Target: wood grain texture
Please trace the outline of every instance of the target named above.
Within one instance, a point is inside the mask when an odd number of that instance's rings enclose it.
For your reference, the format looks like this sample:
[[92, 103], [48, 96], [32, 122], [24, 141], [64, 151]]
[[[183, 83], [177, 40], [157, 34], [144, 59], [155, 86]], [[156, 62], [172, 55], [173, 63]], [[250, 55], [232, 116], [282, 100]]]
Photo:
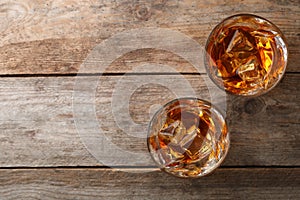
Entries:
[[[300, 199], [300, 147], [300, 92], [298, 87], [300, 78], [300, 11], [299, 2], [295, 0], [220, 0], [127, 0], [123, 1], [109, 0], [0, 0], [0, 199], [191, 199]], [[105, 156], [100, 161], [91, 155], [77, 132], [78, 122], [73, 104], [77, 99], [80, 105], [85, 106], [91, 103], [84, 98], [99, 70], [98, 65], [105, 61], [100, 57], [94, 57], [88, 61], [93, 64], [84, 71], [85, 76], [76, 77], [87, 58], [99, 44], [124, 31], [149, 27], [178, 31], [193, 40], [203, 48], [210, 31], [224, 18], [239, 13], [252, 13], [267, 18], [281, 29], [287, 40], [289, 51], [289, 58], [287, 72], [279, 85], [270, 92], [262, 96], [254, 98], [244, 98], [227, 95], [227, 109], [226, 116], [231, 134], [231, 147], [224, 164], [211, 175], [202, 179], [192, 180], [179, 179], [157, 171], [148, 154], [145, 139], [134, 137], [136, 133], [128, 121], [119, 119], [127, 119], [121, 109], [127, 103], [121, 95], [129, 85], [139, 84], [130, 95], [128, 112], [131, 120], [141, 128], [140, 135], [145, 135], [148, 121], [159, 106], [178, 96], [189, 96], [186, 84], [181, 84], [183, 79], [189, 82], [199, 97], [209, 100], [209, 91], [200, 76], [190, 62], [180, 55], [173, 53], [179, 50], [202, 57], [197, 49], [187, 44], [185, 40], [179, 41], [171, 37], [151, 37], [140, 40], [121, 38], [112, 46], [116, 51], [123, 48], [121, 41], [130, 41], [127, 48], [132, 50], [117, 57], [105, 70], [106, 75], [99, 78], [98, 86], [95, 90], [95, 100], [93, 109], [80, 113], [84, 116], [95, 112], [95, 119], [100, 125], [106, 138], [116, 146], [125, 151], [140, 153], [139, 160], [120, 165], [114, 162], [115, 169], [106, 168], [107, 162], [99, 162], [111, 157], [115, 147], [109, 147], [108, 151], [97, 151]], [[136, 71], [137, 67], [148, 64], [170, 66], [178, 72], [187, 73], [184, 77], [162, 68], [157, 71]], [[100, 130], [87, 127], [84, 132], [89, 134], [92, 147], [102, 146], [92, 140], [98, 141]], [[172, 49], [142, 47], [149, 42], [162, 45], [175, 44]], [[88, 81], [79, 91], [78, 99], [74, 98], [74, 89], [78, 80]], [[170, 83], [175, 86], [175, 90], [167, 89]], [[198, 65], [204, 69], [202, 60], [198, 59]], [[168, 84], [164, 86], [159, 85], [160, 80]], [[112, 101], [113, 94], [120, 103]], [[121, 75], [128, 72], [132, 74]], [[218, 100], [221, 104], [223, 99]]]
[[[60, 1], [20, 0], [16, 1], [2, 0], [0, 6], [0, 74], [63, 74], [76, 73], [91, 50], [99, 43], [122, 31], [147, 27], [154, 27], [167, 28], [178, 31], [193, 39], [203, 47], [209, 34], [213, 27], [226, 17], [239, 13], [253, 13], [269, 19], [281, 29], [286, 37], [290, 52], [287, 72], [299, 72], [300, 22], [299, 18], [300, 8], [297, 1], [291, 0], [287, 1], [255, 0], [242, 1], [237, 0], [229, 1], [204, 0], [198, 1], [186, 0], [182, 1], [162, 0], [147, 1], [129, 0], [124, 1], [96, 0], [86, 0], [78, 2], [74, 0]], [[159, 50], [149, 50], [137, 49], [137, 50], [118, 59], [105, 71], [109, 73], [121, 73], [130, 71], [134, 65], [144, 62], [157, 62], [165, 64], [173, 64], [179, 72], [197, 72], [191, 67], [187, 67], [187, 63], [170, 52], [166, 52]], [[87, 73], [94, 73], [99, 71], [91, 68]], [[143, 45], [137, 42], [133, 45]]]
[[115, 169], [82, 169], [43, 169], [11, 170], [0, 170], [0, 192], [2, 200], [15, 199], [60, 199], [64, 200], [71, 199], [171, 199], [256, 199], [300, 199], [300, 169], [258, 169], [254, 168], [244, 169], [218, 169], [213, 175], [199, 179], [188, 180], [184, 179], [179, 179], [158, 171], [145, 173], [135, 173], [121, 172]]
[[[26, 166], [30, 167], [43, 166], [86, 166], [103, 165], [93, 158], [85, 148], [76, 131], [72, 102], [75, 77], [38, 77], [16, 78], [0, 78], [0, 104], [1, 108], [0, 119], [0, 167]], [[298, 88], [299, 74], [286, 74], [282, 82], [269, 93], [258, 98], [241, 98], [229, 96], [228, 100], [227, 119], [231, 133], [231, 148], [224, 165], [231, 166], [243, 166], [247, 165], [258, 166], [299, 166], [300, 151], [299, 146], [300, 121], [299, 117], [300, 107], [300, 94]], [[116, 145], [124, 150], [144, 153], [144, 162], [141, 166], [153, 166], [153, 162], [149, 159], [145, 139], [132, 137], [130, 130], [124, 131], [119, 128], [116, 122], [116, 116], [111, 112], [112, 96], [117, 84], [123, 76], [102, 76], [96, 91], [95, 111], [103, 132], [106, 137]], [[142, 134], [146, 134], [146, 129], [152, 113], [158, 108], [154, 106], [164, 104], [177, 96], [165, 87], [153, 84], [139, 86], [132, 95], [129, 102], [129, 110], [132, 120], [144, 127]], [[196, 92], [197, 96], [208, 98], [208, 93], [203, 81], [199, 75], [185, 75], [184, 78], [190, 82]], [[155, 75], [156, 79], [167, 79], [175, 84], [176, 82], [180, 83], [181, 75]], [[128, 76], [125, 85], [129, 85], [139, 77], [145, 80], [153, 78], [149, 75]], [[90, 133], [90, 138], [99, 137], [100, 129]], [[177, 91], [183, 93], [187, 89], [179, 85]], [[128, 163], [128, 166], [138, 166], [137, 162]], [[84, 107], [85, 99], [78, 99]], [[110, 154], [105, 154], [105, 157], [110, 157]]]

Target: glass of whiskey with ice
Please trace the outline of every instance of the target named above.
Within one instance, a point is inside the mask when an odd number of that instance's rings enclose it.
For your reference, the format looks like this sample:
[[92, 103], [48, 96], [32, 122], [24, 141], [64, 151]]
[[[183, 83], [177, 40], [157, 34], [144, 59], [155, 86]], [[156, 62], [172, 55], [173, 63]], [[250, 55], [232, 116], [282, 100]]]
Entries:
[[228, 151], [230, 142], [229, 138], [229, 134], [225, 120], [222, 114], [212, 105], [208, 102], [197, 98], [179, 98], [168, 103], [156, 112], [149, 125], [147, 141], [150, 154], [161, 170], [176, 176], [178, 177], [191, 178], [201, 177], [211, 172], [221, 164], [225, 157]]
[[261, 17], [249, 14], [242, 14], [229, 17], [224, 20], [215, 27], [208, 38], [206, 46], [206, 53], [205, 63], [208, 74], [215, 84], [229, 92], [237, 95], [248, 96], [257, 96], [265, 93], [272, 89], [281, 79], [286, 69], [288, 54], [286, 43], [283, 35], [279, 28], [269, 21]]

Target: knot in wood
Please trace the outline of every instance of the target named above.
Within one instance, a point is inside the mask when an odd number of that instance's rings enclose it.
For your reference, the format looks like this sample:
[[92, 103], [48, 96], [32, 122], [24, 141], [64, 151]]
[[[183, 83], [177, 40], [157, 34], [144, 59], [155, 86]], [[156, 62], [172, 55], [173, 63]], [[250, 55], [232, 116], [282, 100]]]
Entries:
[[151, 11], [151, 7], [147, 5], [137, 5], [134, 10], [135, 10], [135, 17], [140, 20], [143, 21], [148, 21], [150, 18], [152, 14]]
[[252, 98], [254, 99], [250, 99], [246, 101], [245, 100], [244, 107], [244, 111], [248, 114], [256, 114], [262, 111], [265, 106], [265, 105], [264, 101], [260, 98]]

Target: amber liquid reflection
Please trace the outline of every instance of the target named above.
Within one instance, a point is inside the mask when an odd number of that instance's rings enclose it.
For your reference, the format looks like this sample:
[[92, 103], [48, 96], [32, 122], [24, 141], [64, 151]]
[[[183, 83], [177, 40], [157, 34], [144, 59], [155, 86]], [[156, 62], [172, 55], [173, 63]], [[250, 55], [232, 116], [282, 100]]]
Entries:
[[216, 28], [209, 39], [207, 46], [207, 51], [209, 58], [208, 66], [211, 78], [219, 85], [224, 86], [226, 90], [234, 94], [251, 95], [258, 93], [263, 93], [263, 90], [267, 90], [276, 83], [285, 70], [287, 55], [286, 47], [279, 30], [271, 24], [256, 19], [250, 16], [235, 17], [235, 19], [231, 19], [233, 22]]
[[166, 112], [166, 118], [159, 118], [160, 122], [156, 123], [161, 125], [157, 133], [153, 133], [149, 138], [149, 144], [153, 152], [151, 152], [157, 154], [157, 160], [165, 171], [169, 171], [176, 175], [184, 177], [195, 177], [202, 173], [205, 173], [211, 167], [219, 161], [225, 154], [228, 142], [227, 133], [227, 128], [225, 122], [216, 118], [219, 116], [214, 116], [215, 119], [212, 118], [211, 108], [207, 107], [203, 108], [182, 106], [181, 108], [177, 102], [175, 102], [171, 109]]

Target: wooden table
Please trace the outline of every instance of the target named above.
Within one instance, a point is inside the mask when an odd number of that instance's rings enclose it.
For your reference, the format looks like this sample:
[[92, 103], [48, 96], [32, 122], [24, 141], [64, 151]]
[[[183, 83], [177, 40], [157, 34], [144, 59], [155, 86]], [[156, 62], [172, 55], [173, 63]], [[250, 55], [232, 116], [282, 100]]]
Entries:
[[[299, 143], [300, 129], [300, 66], [300, 1], [267, 0], [229, 1], [202, 0], [196, 1], [161, 0], [149, 1], [127, 0], [123, 1], [91, 0], [78, 1], [74, 0], [55, 0], [51, 1], [27, 0], [19, 0], [15, 1], [1, 0], [0, 5], [0, 124], [0, 199], [190, 199], [300, 199], [300, 147]], [[176, 81], [182, 74], [191, 84], [198, 94], [207, 91], [199, 74], [191, 64], [181, 57], [165, 50], [149, 48], [144, 49], [140, 48], [120, 56], [101, 75], [97, 70], [92, 68], [77, 76], [80, 67], [94, 48], [104, 40], [110, 38], [116, 34], [136, 28], [155, 27], [178, 31], [204, 46], [211, 29], [224, 18], [237, 13], [253, 13], [269, 19], [279, 27], [286, 37], [289, 47], [289, 63], [283, 79], [273, 90], [262, 96], [254, 98], [243, 98], [227, 95], [227, 111], [226, 116], [231, 134], [231, 149], [223, 165], [208, 177], [190, 180], [175, 178], [157, 170], [151, 161], [145, 161], [144, 165], [136, 163], [107, 167], [93, 156], [81, 139], [75, 126], [76, 120], [72, 103], [76, 80], [98, 77], [102, 80], [95, 91], [95, 112], [107, 136], [115, 145], [127, 151], [143, 153], [148, 158], [146, 140], [127, 135], [117, 127], [110, 109], [103, 111], [110, 106], [116, 85], [125, 73], [129, 73], [130, 80], [145, 79], [150, 76]], [[147, 84], [137, 88], [130, 98], [129, 110], [132, 118], [136, 123], [147, 124], [154, 104], [163, 104], [176, 97], [171, 91], [157, 84]], [[136, 73], [131, 71], [136, 67], [147, 63], [173, 66], [181, 74], [161, 72], [150, 72]], [[101, 59], [92, 61], [101, 63]], [[98, 136], [96, 132], [91, 138]], [[186, 90], [179, 87], [179, 91]]]

